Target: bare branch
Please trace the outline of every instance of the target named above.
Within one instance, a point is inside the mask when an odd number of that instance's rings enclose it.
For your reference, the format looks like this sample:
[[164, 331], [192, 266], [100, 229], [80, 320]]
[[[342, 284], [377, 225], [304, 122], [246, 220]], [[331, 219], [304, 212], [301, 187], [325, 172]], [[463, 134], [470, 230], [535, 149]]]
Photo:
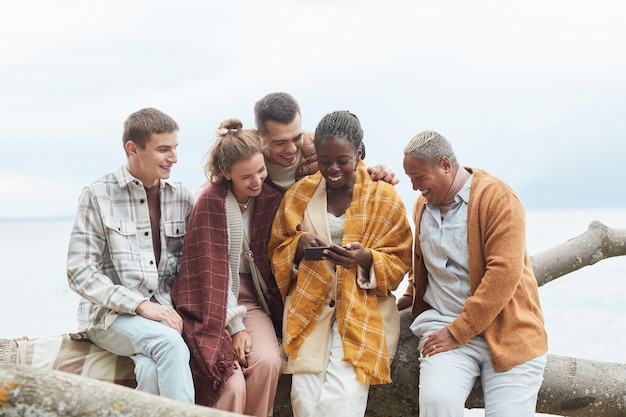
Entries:
[[531, 257], [534, 271], [539, 287], [553, 280], [569, 273], [611, 257], [626, 255], [626, 229], [612, 229], [597, 221], [592, 221], [586, 232], [559, 245]]

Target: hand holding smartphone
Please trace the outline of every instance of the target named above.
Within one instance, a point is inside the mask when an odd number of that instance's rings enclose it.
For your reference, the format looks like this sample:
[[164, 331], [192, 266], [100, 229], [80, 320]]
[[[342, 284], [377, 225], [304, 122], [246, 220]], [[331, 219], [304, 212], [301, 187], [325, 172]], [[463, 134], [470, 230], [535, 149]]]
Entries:
[[327, 249], [332, 251], [333, 249], [329, 246], [319, 246], [315, 247], [309, 247], [305, 248], [304, 253], [304, 259], [307, 260], [321, 260], [322, 256], [324, 255], [323, 250]]

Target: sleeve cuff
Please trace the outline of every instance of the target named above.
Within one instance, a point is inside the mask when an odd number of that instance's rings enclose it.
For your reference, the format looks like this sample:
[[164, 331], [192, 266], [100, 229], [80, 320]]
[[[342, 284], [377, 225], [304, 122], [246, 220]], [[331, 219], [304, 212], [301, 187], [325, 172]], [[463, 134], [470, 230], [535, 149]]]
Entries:
[[242, 317], [234, 317], [226, 326], [227, 331], [228, 331], [231, 336], [237, 333], [246, 329]]
[[373, 266], [369, 271], [365, 269], [358, 265], [357, 270], [357, 283], [361, 289], [377, 289], [377, 281]]
[[227, 309], [226, 324], [226, 328], [231, 336], [238, 332], [246, 329], [243, 320], [247, 310], [245, 306], [241, 305], [238, 305]]

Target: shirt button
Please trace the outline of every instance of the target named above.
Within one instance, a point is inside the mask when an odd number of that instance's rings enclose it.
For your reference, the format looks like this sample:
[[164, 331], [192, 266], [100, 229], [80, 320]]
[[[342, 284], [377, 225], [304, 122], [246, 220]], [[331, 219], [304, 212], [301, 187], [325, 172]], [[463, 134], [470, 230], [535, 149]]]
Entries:
[[153, 290], [151, 289], [147, 291], [151, 294], [153, 293]]
[[335, 304], [335, 300], [331, 300], [329, 304], [330, 307], [333, 308], [334, 308]]
[[144, 235], [147, 236], [149, 235], [149, 232], [145, 232]]
[[149, 265], [153, 265], [154, 263], [155, 262], [151, 260], [149, 263], [151, 264]]
[[142, 204], [146, 201], [143, 199], [144, 198], [140, 199], [140, 203]]

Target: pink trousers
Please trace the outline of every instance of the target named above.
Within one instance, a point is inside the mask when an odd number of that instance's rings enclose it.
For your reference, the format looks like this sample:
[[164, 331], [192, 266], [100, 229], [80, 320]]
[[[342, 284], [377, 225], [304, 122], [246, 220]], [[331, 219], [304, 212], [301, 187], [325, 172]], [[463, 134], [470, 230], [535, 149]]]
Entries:
[[238, 304], [246, 306], [247, 312], [243, 321], [252, 341], [251, 352], [247, 355], [248, 367], [244, 368], [239, 367], [233, 376], [228, 379], [215, 406], [218, 409], [258, 417], [271, 416], [278, 382], [281, 372], [281, 357], [278, 343], [272, 323], [269, 317], [260, 306], [253, 290], [250, 274], [240, 274], [240, 290], [238, 298]]

